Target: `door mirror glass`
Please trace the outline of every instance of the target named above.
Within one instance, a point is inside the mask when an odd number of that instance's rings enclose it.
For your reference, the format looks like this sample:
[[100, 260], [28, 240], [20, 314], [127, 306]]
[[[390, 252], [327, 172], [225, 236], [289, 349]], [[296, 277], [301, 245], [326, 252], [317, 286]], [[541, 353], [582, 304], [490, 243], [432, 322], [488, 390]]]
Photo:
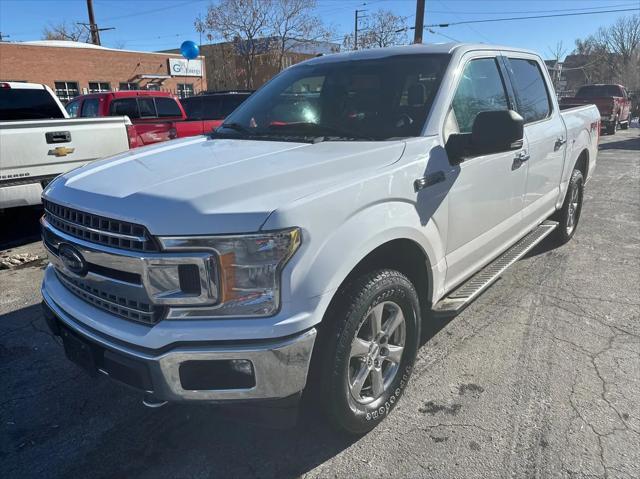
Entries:
[[518, 113], [512, 110], [498, 110], [496, 111], [484, 111], [477, 114], [474, 120], [471, 133], [454, 134], [450, 135], [446, 145], [446, 149], [451, 163], [459, 163], [465, 159], [470, 157], [521, 149], [523, 145], [523, 130], [524, 120]]

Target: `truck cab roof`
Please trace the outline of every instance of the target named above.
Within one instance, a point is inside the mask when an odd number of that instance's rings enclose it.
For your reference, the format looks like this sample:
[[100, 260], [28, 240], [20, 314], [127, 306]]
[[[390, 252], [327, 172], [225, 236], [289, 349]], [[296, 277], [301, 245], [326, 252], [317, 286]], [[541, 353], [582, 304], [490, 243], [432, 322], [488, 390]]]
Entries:
[[449, 43], [438, 43], [418, 44], [352, 51], [332, 54], [315, 57], [301, 63], [308, 64], [316, 64], [328, 62], [333, 62], [349, 60], [361, 60], [383, 58], [391, 56], [410, 55], [467, 53], [467, 51], [488, 50], [493, 50], [514, 51], [539, 56], [535, 51], [498, 45], [479, 43], [447, 42]]

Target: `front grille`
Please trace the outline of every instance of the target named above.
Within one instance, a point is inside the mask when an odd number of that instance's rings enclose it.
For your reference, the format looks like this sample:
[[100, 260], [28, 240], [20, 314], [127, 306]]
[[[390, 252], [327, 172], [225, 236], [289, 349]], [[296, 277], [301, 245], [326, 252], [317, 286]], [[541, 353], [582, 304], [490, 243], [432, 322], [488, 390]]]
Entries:
[[137, 251], [158, 251], [158, 247], [149, 234], [144, 226], [91, 214], [44, 200], [45, 218], [55, 228], [77, 238], [99, 244], [121, 249]]
[[99, 308], [126, 319], [147, 324], [156, 324], [162, 317], [162, 308], [153, 306], [149, 304], [134, 299], [112, 294], [69, 276], [56, 270], [56, 274], [64, 286], [70, 291], [77, 296]]

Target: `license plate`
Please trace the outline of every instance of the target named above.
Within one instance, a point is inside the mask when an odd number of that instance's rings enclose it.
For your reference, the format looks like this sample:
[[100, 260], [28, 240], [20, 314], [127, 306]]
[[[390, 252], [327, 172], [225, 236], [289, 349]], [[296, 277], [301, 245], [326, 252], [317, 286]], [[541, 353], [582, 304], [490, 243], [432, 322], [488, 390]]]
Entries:
[[68, 359], [70, 360], [92, 375], [96, 375], [96, 368], [91, 346], [80, 338], [66, 329], [64, 327], [61, 332], [65, 353]]

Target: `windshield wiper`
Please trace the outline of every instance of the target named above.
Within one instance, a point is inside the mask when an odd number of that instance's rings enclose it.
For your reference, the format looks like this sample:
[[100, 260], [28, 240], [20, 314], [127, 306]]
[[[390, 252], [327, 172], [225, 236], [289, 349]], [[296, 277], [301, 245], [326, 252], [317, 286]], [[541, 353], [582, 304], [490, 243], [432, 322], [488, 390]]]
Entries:
[[236, 122], [232, 122], [228, 123], [222, 123], [217, 129], [224, 128], [232, 130], [233, 130], [237, 132], [248, 134], [252, 134], [252, 132], [246, 127]]
[[324, 137], [324, 141], [341, 140], [365, 140], [372, 141], [374, 138], [356, 133], [343, 130], [339, 128], [328, 125], [324, 125], [311, 122], [292, 122], [294, 123], [275, 124], [269, 125], [268, 130], [293, 130], [297, 129], [304, 130], [314, 130], [314, 133]]

